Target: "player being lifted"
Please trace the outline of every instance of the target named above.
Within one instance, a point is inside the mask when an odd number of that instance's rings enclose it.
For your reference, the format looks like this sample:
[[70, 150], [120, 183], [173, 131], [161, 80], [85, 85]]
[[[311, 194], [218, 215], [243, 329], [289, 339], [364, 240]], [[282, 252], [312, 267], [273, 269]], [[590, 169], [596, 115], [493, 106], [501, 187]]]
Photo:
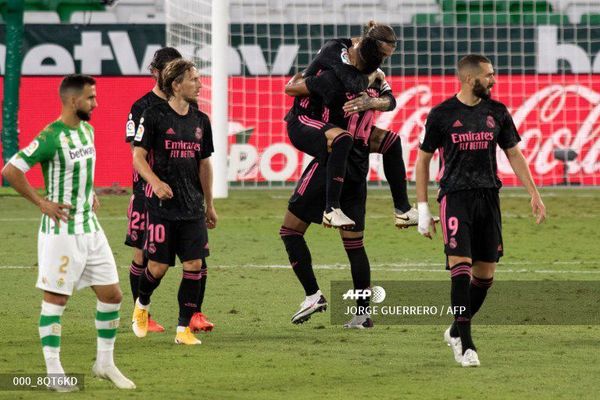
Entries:
[[501, 215], [498, 192], [502, 185], [497, 175], [496, 145], [500, 146], [506, 155], [515, 174], [531, 196], [531, 206], [538, 224], [544, 221], [547, 212], [533, 180], [526, 161], [518, 145], [520, 138], [511, 116], [504, 104], [491, 99], [491, 89], [495, 83], [494, 70], [490, 60], [483, 56], [473, 54], [463, 57], [458, 63], [458, 72], [461, 88], [458, 94], [433, 108], [427, 118], [425, 136], [419, 152], [416, 168], [417, 192], [419, 216], [419, 233], [431, 239], [431, 216], [428, 206], [427, 186], [429, 181], [429, 166], [433, 153], [439, 148], [442, 165], [442, 174], [438, 196], [447, 264], [451, 278], [451, 306], [456, 307], [455, 322], [444, 332], [444, 339], [452, 349], [456, 361], [464, 367], [480, 366], [480, 362], [471, 335], [471, 319], [480, 308], [492, 283], [496, 265], [503, 253], [503, 245], [501, 227]]
[[148, 259], [148, 267], [140, 277], [139, 294], [134, 310], [132, 328], [137, 337], [143, 337], [147, 334], [150, 297], [169, 267], [174, 265], [177, 255], [183, 264], [183, 275], [178, 294], [179, 316], [175, 342], [179, 344], [200, 344], [189, 328], [191, 318], [197, 308], [202, 264], [202, 260], [208, 256], [208, 240], [206, 228], [214, 228], [217, 220], [212, 193], [212, 167], [209, 158], [213, 151], [211, 124], [208, 117], [190, 104], [197, 103], [201, 83], [198, 71], [192, 62], [177, 58], [166, 65], [161, 75], [161, 86], [169, 102], [158, 103], [143, 112], [134, 141], [134, 166], [146, 182], [146, 205], [147, 211], [145, 248]]
[[[294, 105], [286, 117], [288, 132], [291, 141], [298, 149], [323, 161], [327, 159], [326, 167], [328, 175], [326, 209], [322, 220], [325, 225], [337, 227], [350, 227], [355, 222], [345, 216], [339, 208], [339, 197], [348, 154], [352, 145], [352, 139], [348, 132], [330, 123], [327, 109], [323, 109], [318, 98], [299, 97], [294, 100]], [[384, 59], [393, 53], [396, 43], [396, 37], [391, 27], [370, 22], [365, 28], [363, 36], [359, 38], [331, 40], [325, 44], [303, 74], [299, 74], [294, 78], [315, 76], [321, 71], [332, 70], [341, 81], [346, 91], [353, 94], [363, 93], [369, 84], [368, 75], [375, 71]], [[411, 209], [406, 193], [405, 172], [400, 142], [394, 134], [388, 138], [384, 159], [384, 168], [391, 188], [395, 206], [395, 222], [398, 227], [416, 226], [416, 210]], [[365, 94], [347, 103], [345, 111], [350, 113], [368, 110], [372, 99]], [[387, 131], [381, 130], [376, 135], [382, 139]]]
[[[148, 261], [144, 254], [145, 228], [146, 209], [145, 204], [145, 181], [134, 168], [133, 175], [133, 191], [128, 210], [128, 229], [125, 241], [126, 245], [134, 248], [133, 257], [129, 272], [130, 285], [134, 303], [138, 297], [138, 289], [140, 277], [144, 272]], [[160, 88], [158, 82], [161, 73], [168, 62], [182, 57], [177, 49], [170, 47], [165, 47], [156, 51], [150, 66], [150, 70], [156, 82], [152, 90], [139, 99], [132, 105], [126, 126], [126, 143], [132, 143], [143, 112], [155, 104], [166, 102], [166, 95]], [[207, 279], [207, 264], [205, 258], [202, 263], [198, 309], [194, 314], [190, 323], [190, 328], [194, 333], [200, 330], [211, 331], [214, 326], [201, 311]], [[149, 313], [148, 318], [148, 332], [163, 332], [164, 328], [150, 317]], [[191, 104], [194, 108], [197, 104]]]
[[[95, 163], [94, 128], [88, 123], [94, 110], [97, 106], [95, 81], [92, 77], [84, 75], [69, 75], [62, 80], [59, 91], [62, 103], [61, 116], [45, 128], [28, 147], [18, 152], [7, 164], [1, 174], [25, 198], [40, 208], [42, 215], [38, 239], [38, 277], [36, 286], [44, 291], [39, 324], [39, 330], [48, 376], [60, 377], [65, 375], [60, 359], [61, 333], [61, 317], [73, 290], [91, 287], [97, 296], [96, 317], [95, 323], [97, 331], [97, 357], [92, 369], [94, 375], [109, 380], [122, 389], [135, 389], [135, 384], [124, 376], [115, 365], [113, 357], [114, 345], [119, 324], [119, 312], [122, 298], [115, 261], [107, 240], [95, 214], [99, 204], [94, 192], [94, 171]], [[24, 174], [37, 163], [41, 163], [47, 195], [42, 198], [29, 183]], [[59, 391], [77, 390], [76, 386], [65, 384], [55, 384], [52, 389]]]
[[[330, 122], [349, 131], [353, 136], [353, 146], [350, 153], [340, 200], [342, 211], [355, 221], [355, 225], [340, 231], [344, 246], [350, 262], [354, 288], [363, 290], [370, 287], [370, 264], [363, 244], [367, 188], [366, 181], [369, 170], [369, 152], [379, 152], [393, 140], [399, 140], [393, 132], [385, 132], [384, 140], [378, 140], [373, 137], [378, 136], [373, 128], [374, 110], [388, 111], [394, 108], [395, 101], [388, 83], [378, 77], [365, 93], [371, 100], [367, 102], [370, 109], [356, 113], [346, 111], [348, 98], [354, 98], [346, 92], [344, 86], [331, 69], [318, 75], [291, 81], [286, 87], [286, 94], [300, 96], [310, 95], [314, 99], [318, 99], [329, 116]], [[322, 160], [315, 159], [306, 167], [290, 200], [280, 233], [295, 273], [305, 290], [306, 298], [299, 310], [292, 318], [292, 323], [301, 323], [309, 319], [313, 313], [326, 310], [327, 304], [320, 290], [312, 268], [311, 254], [303, 237], [311, 222], [321, 222], [320, 212], [325, 200], [326, 169]], [[367, 313], [368, 299], [359, 299], [357, 303], [359, 313], [344, 326], [348, 328], [369, 328], [373, 326], [373, 322]]]

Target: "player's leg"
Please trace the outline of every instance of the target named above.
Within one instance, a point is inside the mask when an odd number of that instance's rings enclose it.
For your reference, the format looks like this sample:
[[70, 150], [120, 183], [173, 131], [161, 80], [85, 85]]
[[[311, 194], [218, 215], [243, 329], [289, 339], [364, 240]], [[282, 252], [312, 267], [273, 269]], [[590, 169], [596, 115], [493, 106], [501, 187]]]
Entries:
[[116, 263], [104, 232], [100, 230], [95, 232], [81, 235], [85, 252], [84, 262], [85, 267], [76, 286], [78, 290], [89, 286], [95, 292], [97, 299], [95, 325], [97, 332], [97, 356], [91, 372], [96, 376], [110, 381], [119, 389], [135, 389], [135, 384], [123, 375], [115, 365], [113, 352], [120, 319], [119, 314], [122, 298], [122, 293], [120, 289]]
[[353, 144], [353, 138], [348, 132], [334, 125], [311, 119], [306, 116], [300, 116], [296, 119], [287, 122], [288, 136], [291, 142], [297, 149], [314, 157], [326, 168], [327, 179], [325, 185], [326, 189], [325, 214], [321, 210], [323, 224], [330, 227], [349, 227], [355, 223], [345, 216], [339, 208], [339, 200], [347, 163], [348, 155]]
[[[474, 197], [471, 192], [446, 194], [440, 201], [440, 216], [442, 224], [442, 230], [447, 258], [447, 267], [450, 271], [451, 283], [451, 302], [459, 335], [459, 339], [450, 337], [451, 328], [448, 328], [444, 334], [444, 338], [452, 348], [456, 361], [465, 366], [479, 366], [476, 350], [471, 333], [471, 314], [470, 285], [472, 270], [472, 227], [473, 217], [472, 213]], [[469, 362], [465, 364], [465, 354]]]
[[319, 288], [312, 266], [312, 257], [304, 237], [306, 231], [311, 223], [319, 223], [322, 218], [325, 200], [325, 168], [322, 161], [314, 159], [305, 169], [289, 201], [287, 210], [279, 233], [285, 247], [292, 270], [303, 287], [305, 292], [305, 298], [299, 309], [292, 317], [292, 323], [301, 323], [307, 321], [313, 313], [327, 310], [327, 303]]
[[[340, 230], [342, 241], [350, 263], [353, 286], [355, 290], [364, 290], [370, 288], [370, 263], [363, 242], [365, 223], [366, 200], [367, 192], [366, 181], [354, 182], [346, 179], [341, 197], [341, 206], [344, 212], [357, 223], [349, 230]], [[350, 321], [343, 325], [346, 328], [356, 328], [361, 329], [373, 327], [373, 323], [368, 311], [369, 299], [359, 298], [357, 301], [357, 312]]]
[[202, 311], [202, 307], [206, 289], [207, 277], [207, 261], [206, 257], [202, 259], [202, 267], [200, 271], [200, 284], [198, 300], [198, 305], [196, 311], [193, 315], [189, 325], [190, 329], [193, 333], [200, 331], [211, 332], [214, 328], [214, 323], [212, 323]]
[[418, 213], [410, 204], [407, 193], [406, 171], [403, 158], [401, 141], [400, 136], [396, 133], [388, 130], [384, 130], [377, 127], [373, 127], [370, 134], [369, 143], [371, 153], [379, 153], [383, 155], [383, 161], [384, 173], [389, 185], [393, 200], [395, 211], [395, 226], [402, 228], [418, 225]]
[[140, 276], [138, 298], [135, 304], [132, 320], [132, 329], [137, 337], [145, 337], [148, 330], [148, 319], [151, 301], [151, 297], [154, 291], [159, 285], [169, 266], [175, 264], [175, 251], [174, 242], [173, 222], [167, 220], [163, 220], [158, 216], [148, 213], [146, 215], [147, 228], [145, 242], [145, 254], [148, 259], [148, 266]]
[[326, 205], [325, 212], [323, 216], [323, 224], [335, 227], [348, 228], [355, 225], [355, 221], [349, 218], [342, 212], [340, 204], [340, 199], [346, 171], [349, 154], [354, 142], [353, 137], [350, 133], [338, 127], [329, 129], [325, 132], [328, 148], [330, 152], [327, 162], [326, 169]]
[[[79, 262], [78, 243], [75, 235], [59, 234], [45, 234], [40, 232], [38, 238], [38, 276], [36, 287], [43, 291], [43, 298], [38, 329], [48, 376], [60, 376], [65, 374], [60, 360], [62, 316], [69, 298], [83, 270], [83, 264]], [[56, 385], [52, 389], [65, 392], [77, 390], [77, 387], [68, 385]]]
[[119, 313], [122, 299], [122, 293], [118, 284], [112, 284], [110, 285], [96, 285], [92, 287], [97, 297], [97, 305], [95, 323], [97, 334], [97, 353], [96, 360], [92, 368], [93, 376], [111, 381], [117, 388], [124, 389], [135, 389], [136, 385], [130, 380], [122, 374], [120, 370], [116, 367], [114, 360], [114, 347], [120, 319]]
[[193, 335], [191, 323], [192, 317], [197, 311], [200, 292], [202, 270], [203, 264], [202, 260], [208, 256], [208, 237], [205, 219], [201, 219], [186, 221], [178, 221], [176, 251], [183, 265], [183, 272], [178, 293], [179, 311], [178, 323], [175, 341], [178, 344], [183, 344], [192, 345], [202, 343]]

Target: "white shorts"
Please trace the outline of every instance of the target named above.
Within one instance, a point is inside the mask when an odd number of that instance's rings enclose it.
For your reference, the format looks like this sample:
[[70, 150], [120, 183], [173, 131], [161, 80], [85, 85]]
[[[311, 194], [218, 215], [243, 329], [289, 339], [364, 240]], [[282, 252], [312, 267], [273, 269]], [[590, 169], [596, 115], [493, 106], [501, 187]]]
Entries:
[[92, 233], [70, 235], [66, 233], [54, 234], [45, 234], [40, 232], [38, 238], [38, 263], [39, 267], [36, 287], [46, 291], [70, 296], [74, 288], [78, 290], [90, 286], [115, 284], [119, 282], [115, 260], [104, 232], [100, 230]]

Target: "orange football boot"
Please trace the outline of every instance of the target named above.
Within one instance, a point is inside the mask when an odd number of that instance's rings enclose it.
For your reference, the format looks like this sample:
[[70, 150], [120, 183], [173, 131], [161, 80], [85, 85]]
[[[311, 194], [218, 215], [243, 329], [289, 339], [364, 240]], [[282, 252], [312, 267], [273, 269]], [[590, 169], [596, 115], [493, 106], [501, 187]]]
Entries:
[[148, 332], [153, 332], [160, 333], [165, 331], [164, 327], [154, 320], [153, 320], [151, 316], [149, 316], [148, 321]]
[[204, 314], [200, 312], [195, 312], [190, 320], [189, 329], [194, 333], [201, 331], [209, 332], [213, 330], [214, 324], [208, 320]]

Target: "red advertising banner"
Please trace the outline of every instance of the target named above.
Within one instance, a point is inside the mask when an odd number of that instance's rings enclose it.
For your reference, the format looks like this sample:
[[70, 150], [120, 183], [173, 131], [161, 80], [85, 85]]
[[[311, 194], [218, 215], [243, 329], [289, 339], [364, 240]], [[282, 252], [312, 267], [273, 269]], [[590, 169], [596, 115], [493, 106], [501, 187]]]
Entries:
[[[554, 149], [572, 149], [577, 157], [568, 163], [568, 179], [571, 184], [600, 185], [600, 75], [514, 75], [499, 77], [493, 95], [509, 107], [522, 138], [521, 145], [537, 183], [545, 186], [563, 183], [564, 163], [554, 157]], [[297, 152], [289, 142], [283, 118], [292, 101], [282, 92], [287, 77], [230, 77], [229, 143], [230, 165], [228, 180], [238, 182], [295, 181], [309, 158]], [[131, 185], [131, 156], [129, 146], [124, 143], [125, 125], [131, 104], [153, 86], [153, 80], [147, 77], [98, 77], [97, 85], [99, 107], [94, 111], [91, 122], [95, 126], [97, 151], [96, 186], [122, 185]], [[414, 165], [424, 121], [431, 107], [454, 94], [458, 90], [457, 78], [450, 76], [389, 77], [398, 105], [395, 111], [378, 114], [376, 126], [401, 132], [408, 179], [414, 179]], [[60, 103], [57, 92], [60, 77], [23, 77], [21, 87], [19, 119], [21, 147], [25, 147], [42, 128], [60, 114]], [[513, 185], [517, 182], [505, 157], [500, 153], [498, 172], [506, 185]], [[384, 179], [382, 167], [377, 156], [373, 154], [370, 180]], [[36, 186], [42, 186], [41, 173], [38, 166], [29, 176]], [[432, 167], [437, 169], [437, 163], [432, 163]]]

